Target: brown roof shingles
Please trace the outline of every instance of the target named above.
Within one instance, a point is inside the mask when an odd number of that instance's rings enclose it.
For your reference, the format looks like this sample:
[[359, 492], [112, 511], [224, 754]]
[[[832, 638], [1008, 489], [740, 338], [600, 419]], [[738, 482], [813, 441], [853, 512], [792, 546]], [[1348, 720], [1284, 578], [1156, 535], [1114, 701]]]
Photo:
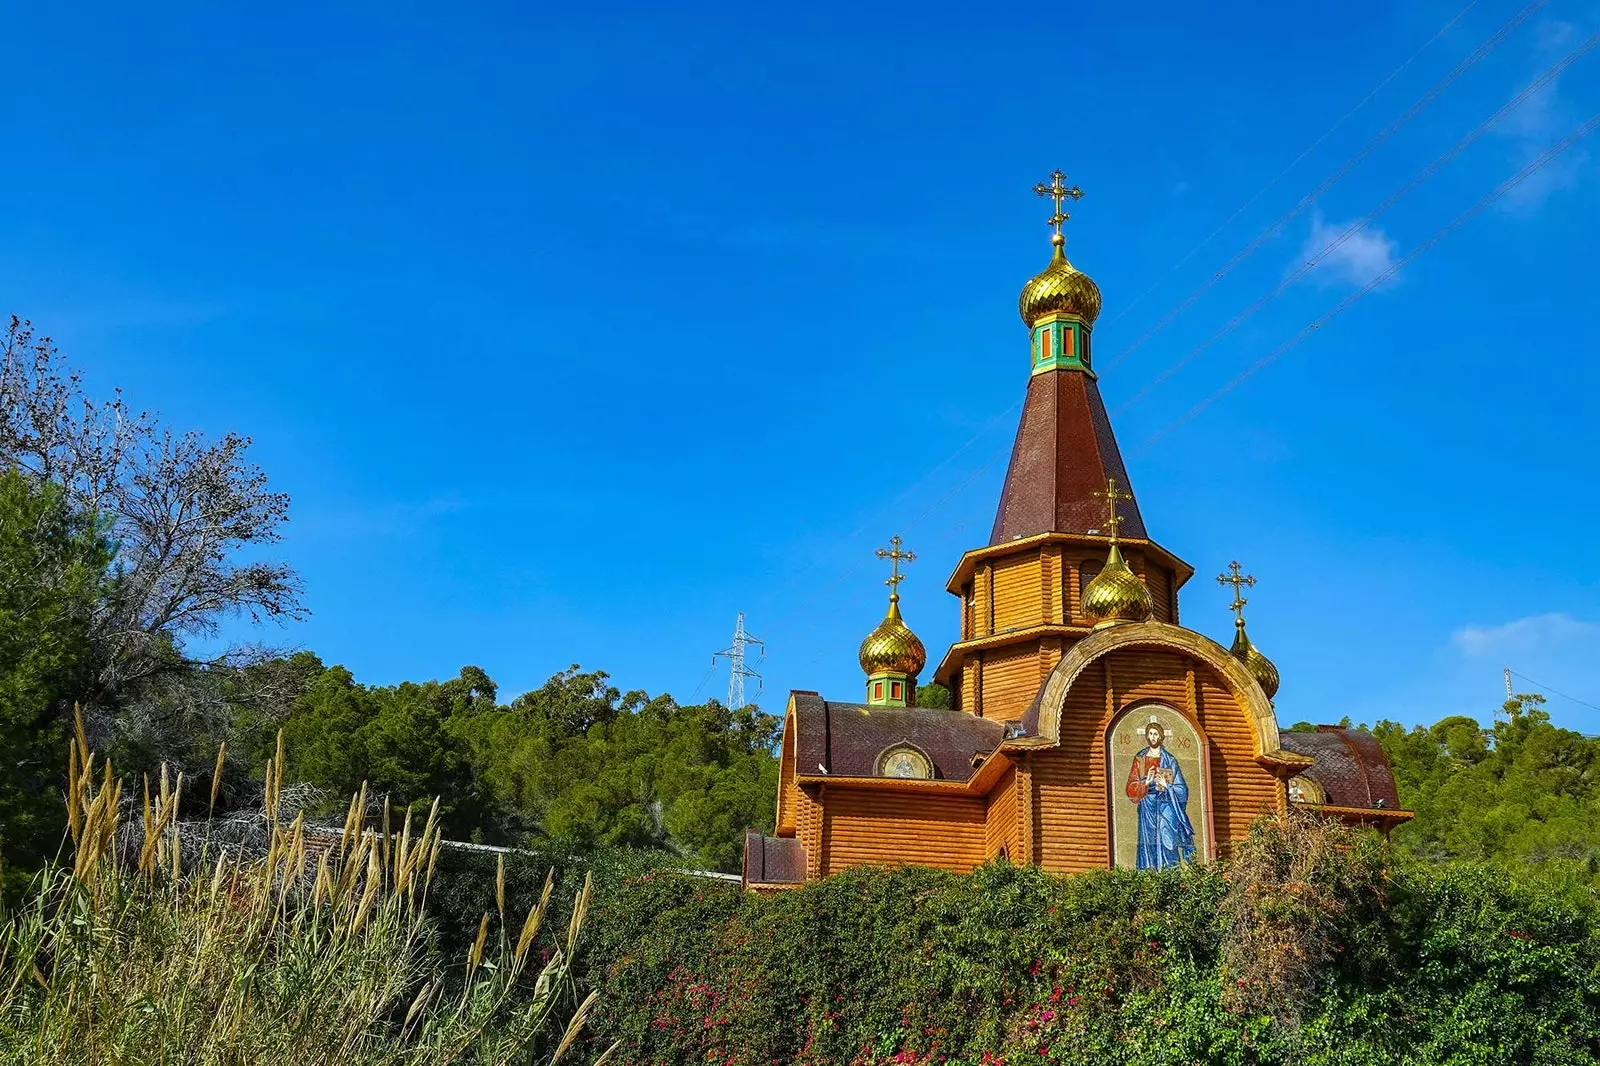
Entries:
[[827, 701], [814, 694], [795, 692], [793, 696], [797, 727], [796, 768], [800, 775], [825, 773], [836, 776], [876, 777], [880, 754], [898, 744], [911, 744], [928, 756], [933, 765], [935, 778], [966, 782], [974, 772], [974, 758], [996, 750], [1004, 736], [1003, 724], [958, 710], [888, 707]]
[[804, 882], [806, 870], [804, 847], [798, 839], [771, 837], [749, 829], [746, 833], [743, 872], [744, 884], [787, 884]]
[[[1127, 474], [1095, 379], [1083, 372], [1056, 370], [1031, 377], [989, 544], [993, 545], [1045, 532], [1077, 533], [1104, 532], [1106, 505], [1092, 493], [1105, 491], [1107, 478], [1115, 478], [1121, 491], [1131, 492]], [[1148, 537], [1136, 500], [1127, 500], [1119, 506], [1122, 536], [1133, 540]]]
[[1400, 805], [1392, 767], [1375, 739], [1364, 731], [1324, 725], [1311, 732], [1282, 731], [1279, 744], [1286, 750], [1311, 757], [1316, 761], [1303, 773], [1323, 789], [1327, 804], [1341, 807], [1398, 810]]

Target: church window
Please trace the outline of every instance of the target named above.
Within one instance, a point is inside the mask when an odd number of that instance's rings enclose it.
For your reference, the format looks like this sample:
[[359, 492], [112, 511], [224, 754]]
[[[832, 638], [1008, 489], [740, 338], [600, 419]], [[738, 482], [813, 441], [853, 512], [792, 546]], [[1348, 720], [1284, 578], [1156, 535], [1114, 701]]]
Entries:
[[873, 686], [873, 697], [876, 701], [882, 699], [883, 695], [883, 681], [876, 681]]
[[1048, 327], [1041, 331], [1042, 353], [1042, 361], [1048, 361], [1052, 356], [1052, 332]]
[[1062, 350], [1063, 356], [1069, 359], [1075, 354], [1075, 330], [1069, 326], [1065, 326], [1062, 332]]
[[1300, 775], [1291, 779], [1288, 784], [1288, 794], [1290, 802], [1317, 804], [1326, 803], [1325, 793], [1319, 784], [1307, 777]]
[[910, 779], [931, 779], [933, 775], [931, 762], [926, 755], [917, 748], [908, 744], [902, 744], [888, 749], [879, 756], [878, 767], [880, 776], [886, 777]]
[[903, 694], [903, 687], [901, 682], [897, 681], [892, 681], [890, 687], [890, 698], [897, 700], [902, 698]]
[[1099, 559], [1085, 560], [1081, 565], [1079, 571], [1079, 591], [1080, 609], [1083, 594], [1102, 568], [1103, 564]]

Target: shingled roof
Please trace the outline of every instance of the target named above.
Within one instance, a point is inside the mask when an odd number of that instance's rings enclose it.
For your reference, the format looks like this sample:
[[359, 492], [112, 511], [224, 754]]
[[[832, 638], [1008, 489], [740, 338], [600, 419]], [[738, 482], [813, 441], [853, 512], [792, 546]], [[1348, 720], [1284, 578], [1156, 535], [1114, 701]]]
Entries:
[[1322, 725], [1314, 732], [1281, 731], [1279, 744], [1285, 750], [1314, 758], [1315, 763], [1302, 774], [1322, 788], [1327, 805], [1354, 808], [1398, 810], [1400, 806], [1397, 788], [1392, 768], [1377, 741], [1365, 731]]
[[746, 886], [753, 884], [795, 884], [805, 881], [805, 854], [803, 846], [798, 839], [771, 837], [748, 829], [746, 833], [743, 872], [743, 879]]
[[[1047, 532], [1073, 533], [1104, 532], [1106, 503], [1092, 494], [1105, 491], [1108, 478], [1114, 478], [1123, 491], [1131, 493], [1128, 477], [1095, 379], [1085, 372], [1053, 371], [1034, 375], [1029, 382], [1024, 407], [990, 539], [992, 545]], [[1148, 537], [1136, 499], [1120, 504], [1121, 535], [1132, 540]]]
[[877, 777], [878, 759], [886, 750], [898, 744], [911, 744], [927, 755], [933, 765], [935, 778], [966, 782], [974, 772], [974, 758], [994, 751], [1004, 738], [1003, 724], [958, 710], [889, 707], [827, 701], [812, 693], [793, 693], [796, 722], [796, 764], [799, 775], [825, 773], [836, 776]]

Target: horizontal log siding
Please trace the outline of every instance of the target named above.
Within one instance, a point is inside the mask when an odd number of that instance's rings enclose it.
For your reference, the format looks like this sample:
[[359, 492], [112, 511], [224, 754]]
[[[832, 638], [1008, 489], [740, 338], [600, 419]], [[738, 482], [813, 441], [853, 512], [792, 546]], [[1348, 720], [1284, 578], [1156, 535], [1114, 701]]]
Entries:
[[1032, 775], [1034, 787], [1034, 853], [1040, 866], [1055, 872], [1069, 873], [1108, 866], [1107, 798], [1104, 765], [1104, 727], [1106, 704], [1103, 665], [1094, 662], [1067, 693], [1061, 717], [1061, 747], [1032, 754]]
[[983, 653], [979, 694], [981, 713], [984, 717], [1002, 720], [1019, 719], [1037, 694], [1044, 678], [1040, 665], [1040, 648], [1037, 640]]
[[994, 632], [1004, 632], [1010, 628], [1020, 628], [1041, 624], [1044, 620], [1041, 569], [1041, 560], [1037, 552], [1026, 556], [998, 559], [994, 563]]
[[906, 863], [926, 865], [965, 873], [984, 861], [986, 819], [983, 798], [960, 796], [921, 796], [910, 793], [869, 791], [830, 786], [825, 796], [823, 827], [824, 875], [856, 865]]
[[1280, 791], [1286, 786], [1255, 762], [1254, 738], [1245, 711], [1216, 674], [1202, 664], [1196, 664], [1199, 718], [1211, 743], [1211, 783], [1213, 802], [1213, 824], [1219, 857], [1225, 857], [1231, 852], [1231, 842], [1245, 837], [1256, 817], [1278, 810]]
[[801, 842], [805, 854], [806, 878], [813, 879], [822, 876], [822, 828], [823, 822], [822, 805], [803, 789], [798, 792], [797, 815], [797, 835]]
[[1018, 788], [1018, 776], [1016, 768], [1008, 769], [986, 799], [985, 860], [993, 859], [1004, 848], [1012, 861], [1018, 861], [1020, 854]]
[[1145, 582], [1151, 593], [1153, 604], [1153, 620], [1170, 623], [1175, 622], [1173, 615], [1172, 577], [1169, 571], [1157, 565], [1147, 563], [1142, 572]]

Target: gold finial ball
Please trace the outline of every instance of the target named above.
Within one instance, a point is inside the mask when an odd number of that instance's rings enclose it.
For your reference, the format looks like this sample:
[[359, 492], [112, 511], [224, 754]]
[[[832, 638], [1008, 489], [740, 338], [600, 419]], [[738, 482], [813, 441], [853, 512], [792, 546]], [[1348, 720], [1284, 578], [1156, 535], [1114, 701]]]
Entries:
[[1057, 313], [1074, 314], [1087, 326], [1092, 326], [1101, 311], [1102, 301], [1099, 288], [1089, 276], [1077, 270], [1065, 257], [1062, 237], [1058, 234], [1054, 236], [1055, 252], [1049, 265], [1024, 286], [1019, 299], [1019, 312], [1025, 324], [1031, 327], [1047, 314]]
[[867, 675], [889, 672], [900, 673], [915, 678], [926, 664], [926, 652], [923, 644], [904, 622], [898, 608], [898, 596], [892, 596], [889, 613], [863, 641], [859, 651], [859, 663]]
[[1256, 648], [1247, 635], [1243, 623], [1239, 621], [1236, 625], [1236, 637], [1230, 650], [1232, 654], [1244, 664], [1247, 670], [1255, 679], [1269, 700], [1274, 699], [1280, 684], [1280, 676], [1275, 664]]
[[1153, 599], [1147, 586], [1127, 565], [1119, 550], [1114, 545], [1107, 564], [1082, 592], [1082, 606], [1085, 613], [1096, 622], [1096, 628], [1122, 622], [1138, 622], [1147, 620], [1153, 612]]

